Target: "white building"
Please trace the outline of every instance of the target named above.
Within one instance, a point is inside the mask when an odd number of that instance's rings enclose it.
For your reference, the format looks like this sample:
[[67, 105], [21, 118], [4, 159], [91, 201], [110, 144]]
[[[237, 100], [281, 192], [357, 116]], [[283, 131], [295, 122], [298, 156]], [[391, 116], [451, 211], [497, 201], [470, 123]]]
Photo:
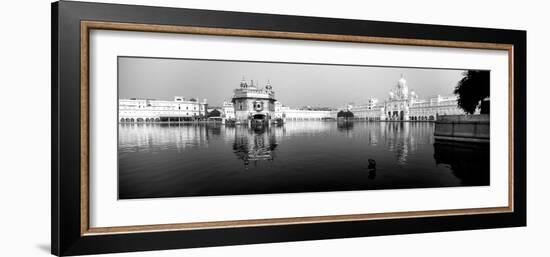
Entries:
[[410, 92], [406, 81], [402, 76], [397, 83], [395, 89], [389, 92], [389, 96], [382, 104], [372, 97], [367, 104], [354, 106], [350, 107], [350, 111], [354, 113], [354, 118], [358, 119], [373, 120], [392, 120], [409, 121], [436, 120], [439, 115], [461, 115], [466, 113], [458, 107], [458, 97], [455, 95], [443, 96], [439, 95], [425, 99], [419, 99], [418, 95], [412, 90]]
[[205, 98], [202, 102], [199, 102], [198, 97], [187, 100], [183, 97], [179, 96], [175, 96], [173, 101], [164, 100], [146, 99], [133, 98], [125, 99], [119, 99], [119, 122], [170, 122], [189, 121], [203, 118], [206, 116], [207, 108], [207, 103]]
[[233, 120], [235, 119], [235, 114], [234, 107], [232, 102], [228, 102], [224, 101], [222, 105], [222, 118]]
[[336, 111], [314, 110], [309, 110], [291, 109], [287, 107], [288, 108], [284, 108], [279, 115], [285, 117], [285, 120], [317, 120], [332, 119], [336, 118], [337, 113]]
[[250, 85], [242, 80], [240, 88], [236, 89], [231, 103], [224, 103], [223, 111], [227, 119], [235, 119], [244, 121], [251, 119], [265, 119], [270, 120], [274, 119], [295, 120], [315, 120], [336, 119], [339, 111], [351, 111], [354, 115], [354, 119], [377, 121], [393, 120], [398, 121], [413, 121], [436, 120], [438, 115], [455, 115], [466, 114], [463, 110], [458, 107], [457, 98], [455, 95], [443, 96], [439, 95], [425, 99], [420, 99], [414, 91], [409, 89], [405, 78], [401, 77], [398, 81], [395, 88], [389, 92], [389, 97], [382, 102], [377, 99], [372, 97], [364, 104], [348, 104], [344, 107], [339, 108], [335, 110], [325, 110], [293, 109], [275, 100], [275, 94], [269, 82], [265, 88], [260, 88], [251, 83]]
[[321, 120], [325, 119], [336, 118], [336, 111], [322, 110], [316, 110], [292, 109], [288, 106], [284, 106], [281, 102], [275, 101], [275, 112], [274, 114], [276, 118], [287, 120]]
[[[336, 119], [339, 111], [349, 111], [353, 113], [353, 119], [363, 120], [380, 121], [390, 120], [395, 121], [415, 121], [436, 120], [439, 115], [461, 115], [466, 113], [458, 107], [457, 95], [444, 96], [440, 95], [421, 100], [416, 93], [408, 88], [407, 82], [402, 76], [398, 81], [396, 87], [389, 92], [389, 97], [382, 102], [372, 97], [364, 104], [348, 104], [344, 107], [332, 110], [298, 109], [293, 109], [275, 100], [275, 93], [269, 81], [264, 88], [241, 80], [239, 88], [235, 89], [231, 102], [224, 101], [221, 109], [222, 119], [232, 120], [242, 122], [247, 122], [253, 119], [258, 120], [272, 121], [276, 119], [291, 120], [317, 120]], [[201, 102], [196, 98], [186, 99], [182, 97], [176, 96], [173, 101], [131, 98], [119, 100], [119, 122], [175, 122], [201, 119], [206, 117], [208, 106], [205, 99]]]
[[359, 119], [376, 121], [381, 120], [385, 120], [383, 108], [383, 104], [379, 104], [378, 98], [371, 97], [366, 104], [355, 105], [349, 106], [346, 108], [354, 114], [354, 118]]

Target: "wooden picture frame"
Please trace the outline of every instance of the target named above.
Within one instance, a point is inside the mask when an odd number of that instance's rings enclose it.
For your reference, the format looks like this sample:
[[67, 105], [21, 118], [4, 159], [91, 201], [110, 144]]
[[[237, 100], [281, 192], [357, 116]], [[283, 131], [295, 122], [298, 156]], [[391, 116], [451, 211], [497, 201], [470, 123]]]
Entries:
[[[526, 225], [526, 31], [367, 21], [231, 12], [61, 1], [52, 4], [52, 240], [52, 255], [72, 255], [244, 244], [430, 232], [522, 226]], [[504, 50], [508, 52], [509, 82], [509, 147], [508, 151], [509, 171], [508, 206], [498, 207], [359, 214], [200, 222], [95, 228], [89, 225], [89, 63], [89, 34], [92, 29], [190, 34], [344, 42]]]

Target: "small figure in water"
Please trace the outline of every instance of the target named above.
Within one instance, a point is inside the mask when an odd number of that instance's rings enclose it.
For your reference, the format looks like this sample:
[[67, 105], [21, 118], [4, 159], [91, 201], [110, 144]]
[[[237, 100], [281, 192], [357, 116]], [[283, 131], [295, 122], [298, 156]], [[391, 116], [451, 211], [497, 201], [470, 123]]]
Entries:
[[375, 179], [376, 175], [376, 161], [373, 159], [369, 158], [368, 161], [368, 179]]
[[376, 161], [373, 159], [369, 158], [368, 161], [368, 167], [369, 171], [371, 169], [376, 169]]

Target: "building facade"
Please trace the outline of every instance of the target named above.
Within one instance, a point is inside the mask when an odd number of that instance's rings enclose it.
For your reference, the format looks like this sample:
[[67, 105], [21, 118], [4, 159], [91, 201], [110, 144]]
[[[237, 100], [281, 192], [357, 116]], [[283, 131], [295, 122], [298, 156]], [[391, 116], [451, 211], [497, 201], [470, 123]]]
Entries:
[[233, 103], [231, 102], [224, 101], [221, 108], [222, 118], [231, 120], [235, 120], [235, 113]]
[[312, 110], [309, 110], [291, 109], [289, 108], [281, 113], [285, 118], [285, 120], [317, 120], [336, 119], [337, 111]]
[[293, 109], [287, 106], [284, 106], [281, 102], [275, 101], [275, 112], [274, 114], [276, 118], [287, 120], [319, 120], [332, 119], [336, 118], [337, 112], [336, 110], [320, 110], [298, 109]]
[[417, 121], [436, 120], [439, 115], [462, 115], [466, 113], [458, 107], [458, 97], [455, 95], [443, 96], [439, 95], [425, 99], [420, 99], [413, 89], [409, 91], [406, 79], [401, 77], [398, 81], [394, 89], [388, 93], [388, 97], [383, 103], [374, 98], [369, 99], [368, 103], [363, 105], [352, 106], [348, 109], [354, 114], [355, 119], [374, 120], [407, 121]]
[[346, 109], [353, 113], [355, 119], [374, 121], [386, 120], [386, 116], [384, 110], [384, 104], [379, 103], [378, 99], [371, 97], [366, 104], [352, 105], [347, 106]]
[[[439, 115], [464, 115], [464, 111], [458, 107], [458, 99], [456, 95], [443, 96], [439, 95], [421, 100], [414, 91], [410, 90], [403, 75], [397, 82], [395, 88], [388, 93], [388, 97], [383, 101], [371, 97], [365, 104], [349, 104], [339, 108], [317, 110], [313, 108], [293, 109], [276, 100], [272, 85], [268, 82], [263, 88], [251, 81], [249, 85], [244, 79], [240, 83], [239, 88], [235, 89], [231, 102], [224, 101], [221, 108], [221, 119], [232, 120], [238, 123], [247, 123], [252, 120], [260, 120], [269, 122], [280, 119], [284, 121], [303, 120], [319, 120], [336, 119], [339, 111], [349, 111], [353, 113], [353, 119], [373, 121], [425, 121], [436, 120]], [[186, 99], [182, 97], [176, 96], [173, 101], [131, 98], [119, 100], [119, 122], [170, 122], [187, 121], [201, 119], [207, 116], [208, 105], [205, 98], [201, 103], [197, 98]]]
[[336, 119], [339, 111], [351, 111], [354, 115], [354, 119], [374, 121], [423, 121], [436, 120], [439, 115], [461, 115], [466, 113], [458, 107], [458, 99], [456, 95], [443, 96], [439, 95], [425, 99], [420, 99], [414, 91], [410, 90], [403, 75], [397, 82], [395, 88], [388, 93], [388, 98], [382, 101], [372, 97], [364, 104], [348, 104], [343, 107], [332, 110], [323, 110], [293, 109], [275, 100], [275, 94], [272, 87], [269, 83], [263, 88], [256, 87], [252, 81], [250, 85], [241, 80], [240, 88], [234, 90], [234, 95], [231, 103], [224, 102], [223, 112], [226, 118], [244, 122], [253, 119], [262, 119], [271, 120], [276, 119], [291, 120], [317, 120]]
[[253, 81], [249, 84], [243, 79], [240, 84], [240, 87], [234, 90], [234, 94], [232, 98], [235, 120], [241, 123], [245, 123], [253, 119], [256, 120], [270, 121], [275, 119], [275, 94], [269, 81], [264, 88], [259, 87], [259, 85], [255, 85]]
[[118, 120], [122, 123], [145, 122], [173, 122], [190, 121], [206, 117], [208, 105], [205, 98], [200, 103], [198, 97], [187, 100], [183, 97], [179, 96], [175, 96], [173, 101], [163, 100], [134, 98], [124, 99], [119, 99], [119, 115]]

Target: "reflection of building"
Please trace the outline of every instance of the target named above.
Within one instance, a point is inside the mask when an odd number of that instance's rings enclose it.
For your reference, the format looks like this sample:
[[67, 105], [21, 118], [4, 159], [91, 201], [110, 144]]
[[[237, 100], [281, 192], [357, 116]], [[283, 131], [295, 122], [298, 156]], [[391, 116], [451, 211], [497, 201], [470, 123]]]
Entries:
[[436, 163], [450, 166], [455, 176], [460, 179], [462, 185], [475, 186], [489, 185], [490, 181], [490, 172], [486, 172], [490, 170], [490, 150], [488, 144], [458, 143], [454, 142], [437, 142], [433, 144], [434, 150], [434, 156]]
[[149, 122], [172, 121], [178, 121], [191, 120], [203, 117], [206, 115], [207, 105], [205, 98], [203, 102], [199, 102], [198, 98], [192, 98], [188, 100], [180, 96], [176, 96], [173, 101], [149, 99], [130, 98], [128, 99], [119, 99], [119, 122]]
[[274, 156], [273, 152], [277, 146], [276, 138], [276, 134], [272, 132], [269, 128], [264, 127], [261, 129], [235, 129], [235, 140], [233, 144], [233, 149], [238, 158], [243, 160], [246, 167], [251, 161], [255, 164], [259, 161], [274, 161]]
[[449, 96], [438, 96], [425, 99], [419, 99], [417, 94], [412, 89], [410, 92], [406, 81], [402, 76], [398, 82], [395, 89], [389, 92], [389, 96], [385, 102], [378, 102], [376, 98], [371, 98], [367, 104], [354, 106], [349, 109], [354, 113], [354, 118], [369, 120], [400, 120], [404, 121], [413, 120], [436, 120], [438, 115], [459, 115], [464, 114], [464, 111], [458, 107], [457, 100], [457, 96], [453, 95]]
[[166, 123], [162, 124], [132, 124], [124, 123], [119, 126], [118, 140], [119, 146], [119, 151], [123, 152], [128, 151], [139, 151], [144, 148], [160, 149], [164, 146], [169, 145], [174, 149], [181, 151], [188, 147], [193, 147], [207, 145], [209, 138], [209, 134], [217, 128], [211, 125], [187, 124], [183, 124], [171, 125]]
[[431, 124], [423, 123], [407, 123], [409, 122], [401, 123], [402, 122], [396, 123], [393, 122], [389, 123], [385, 123], [384, 127], [378, 131], [376, 129], [371, 132], [377, 135], [372, 137], [376, 139], [374, 140], [370, 139], [371, 144], [380, 140], [382, 144], [385, 144], [388, 150], [394, 154], [398, 165], [402, 165], [408, 163], [408, 159], [410, 155], [415, 153], [418, 149], [417, 148], [423, 145], [433, 145], [433, 127]]

